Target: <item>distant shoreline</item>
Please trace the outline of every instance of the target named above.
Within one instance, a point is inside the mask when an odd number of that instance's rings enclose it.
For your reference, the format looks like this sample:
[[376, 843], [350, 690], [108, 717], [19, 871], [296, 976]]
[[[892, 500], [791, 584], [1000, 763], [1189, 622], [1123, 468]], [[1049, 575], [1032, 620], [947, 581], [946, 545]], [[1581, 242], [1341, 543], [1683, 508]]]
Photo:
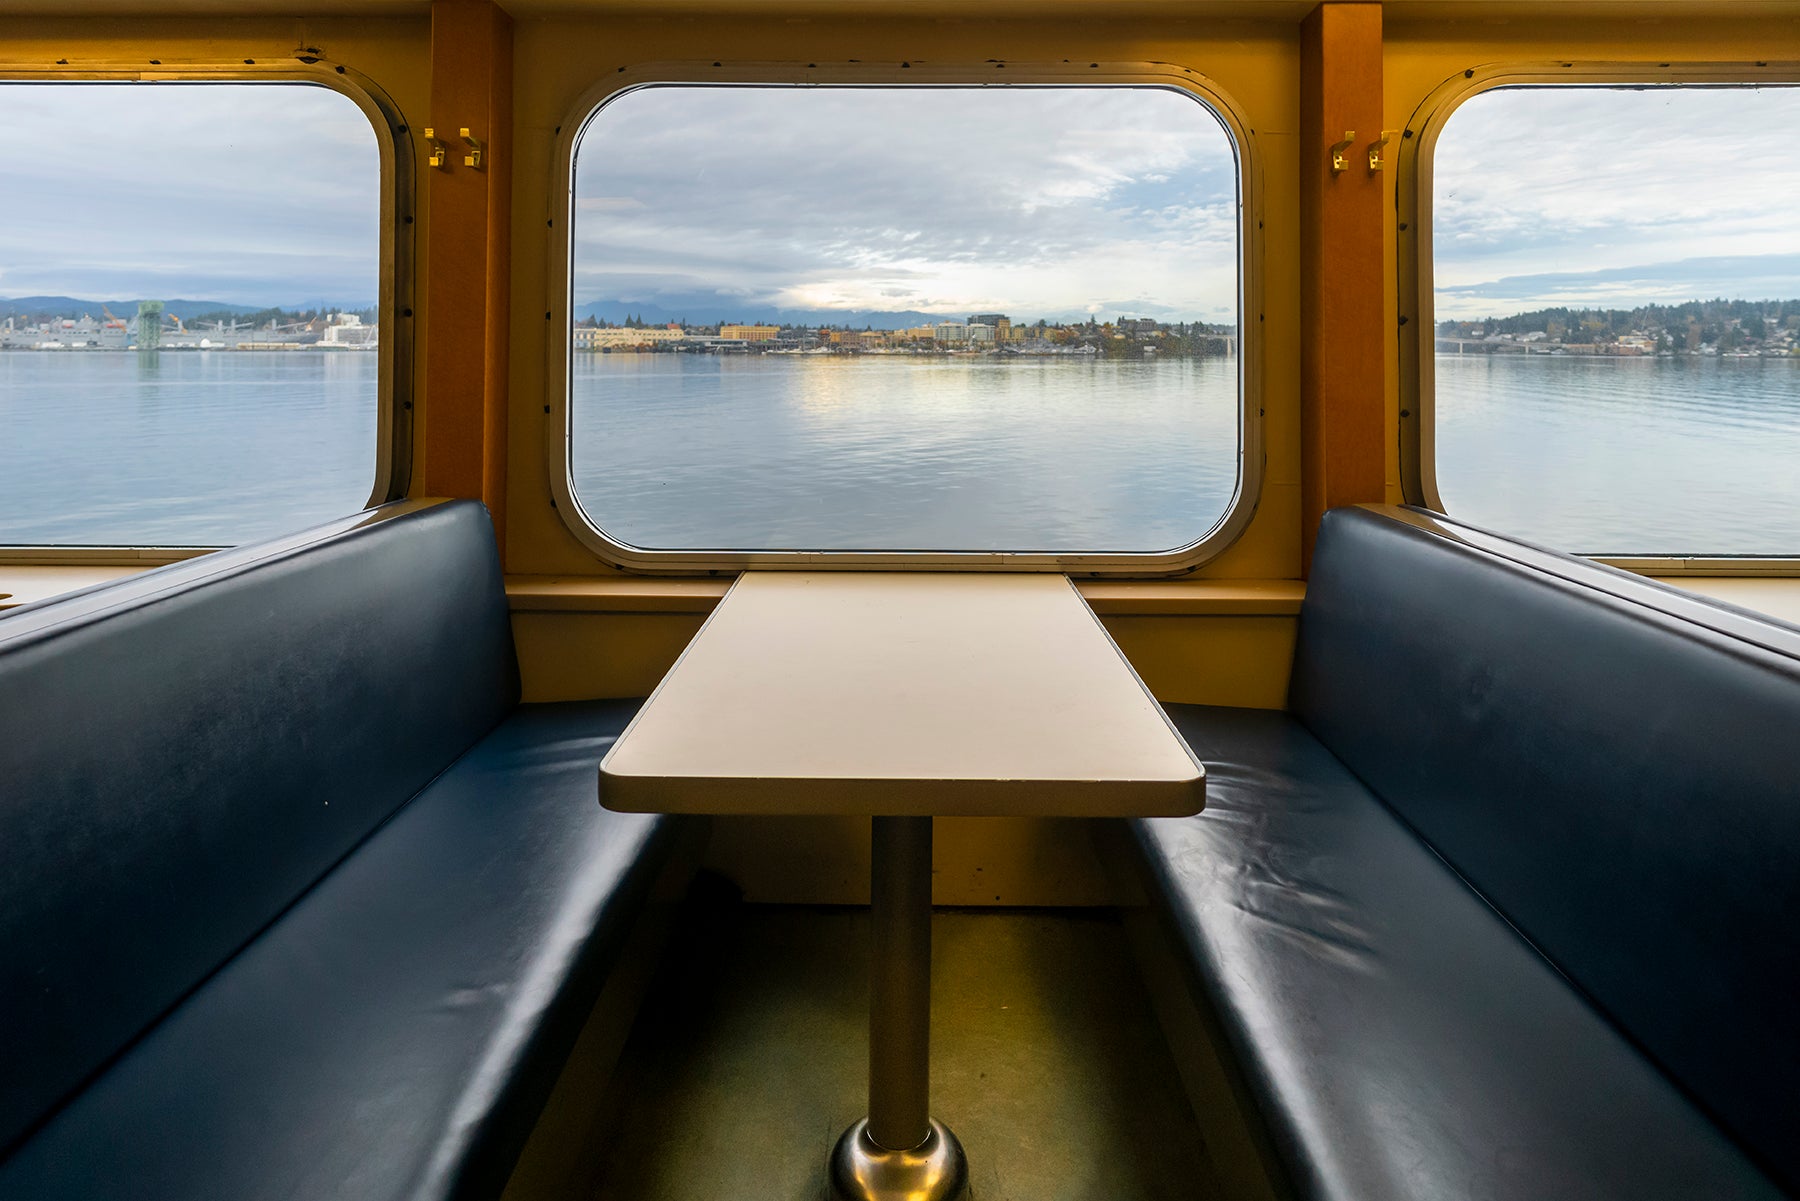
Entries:
[[1516, 349], [1497, 351], [1472, 351], [1463, 353], [1441, 350], [1434, 351], [1434, 360], [1484, 360], [1503, 359], [1508, 361], [1531, 360], [1626, 362], [1711, 361], [1790, 361], [1800, 363], [1800, 354], [1744, 352], [1708, 353], [1689, 351], [1649, 353], [1575, 353], [1535, 350], [1524, 354]]
[[78, 346], [12, 346], [0, 345], [0, 353], [19, 353], [52, 355], [90, 353], [112, 355], [136, 353], [261, 353], [286, 354], [304, 352], [337, 353], [370, 353], [380, 348], [376, 345], [322, 344], [275, 344], [271, 345], [200, 346], [188, 345], [163, 346], [144, 348], [134, 346], [122, 347]]

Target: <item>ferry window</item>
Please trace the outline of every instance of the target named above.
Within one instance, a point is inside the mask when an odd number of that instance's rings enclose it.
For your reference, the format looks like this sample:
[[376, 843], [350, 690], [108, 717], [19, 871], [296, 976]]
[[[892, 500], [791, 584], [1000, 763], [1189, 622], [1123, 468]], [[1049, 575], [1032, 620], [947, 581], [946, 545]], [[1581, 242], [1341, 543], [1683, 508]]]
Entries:
[[1435, 310], [1434, 403], [1435, 475], [1441, 502], [1451, 514], [1570, 551], [1617, 556], [1800, 555], [1800, 216], [1800, 167], [1773, 132], [1800, 126], [1800, 88], [1577, 86], [1493, 89], [1467, 100], [1444, 124], [1434, 156], [1431, 234]]
[[0, 189], [0, 545], [227, 545], [295, 529], [364, 507], [375, 483], [379, 397], [381, 165], [374, 127], [355, 102], [332, 89], [301, 83], [15, 83], [0, 83], [0, 155], [6, 183]]
[[1161, 552], [1196, 544], [1223, 522], [1241, 488], [1240, 187], [1237, 145], [1215, 110], [1188, 92], [1149, 86], [888, 87], [653, 86], [623, 92], [596, 111], [573, 153], [569, 487], [591, 524], [626, 547], [675, 550]]

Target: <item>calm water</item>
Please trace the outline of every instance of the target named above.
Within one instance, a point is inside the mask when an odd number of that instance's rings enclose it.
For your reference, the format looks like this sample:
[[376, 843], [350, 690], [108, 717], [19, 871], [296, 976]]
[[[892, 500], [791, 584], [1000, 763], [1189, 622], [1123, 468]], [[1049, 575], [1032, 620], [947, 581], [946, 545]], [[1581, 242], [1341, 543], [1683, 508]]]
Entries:
[[165, 351], [144, 357], [132, 352], [0, 352], [0, 543], [209, 545], [237, 543], [287, 531], [356, 511], [370, 499], [376, 459], [377, 356], [362, 353]]
[[1436, 362], [1438, 486], [1447, 511], [1479, 524], [1566, 550], [1600, 554], [1737, 554], [1792, 555], [1800, 553], [1800, 359], [1770, 359], [1439, 356]]
[[[1157, 550], [1191, 541], [1216, 522], [1236, 485], [1236, 363], [1222, 359], [1149, 363], [619, 355], [578, 356], [574, 381], [576, 489], [586, 509], [615, 536], [641, 546]], [[153, 363], [127, 353], [0, 353], [0, 542], [214, 544], [260, 538], [358, 509], [374, 478], [376, 359], [358, 354], [162, 352]], [[1565, 549], [1601, 553], [1788, 554], [1800, 552], [1800, 360], [1610, 359], [1439, 357], [1439, 486], [1451, 513]]]
[[1237, 485], [1237, 362], [1221, 359], [1134, 363], [1041, 358], [987, 359], [612, 354], [576, 356], [573, 377], [575, 492], [593, 521], [621, 541], [647, 547], [849, 549], [1163, 550], [1197, 540], [1221, 518]]

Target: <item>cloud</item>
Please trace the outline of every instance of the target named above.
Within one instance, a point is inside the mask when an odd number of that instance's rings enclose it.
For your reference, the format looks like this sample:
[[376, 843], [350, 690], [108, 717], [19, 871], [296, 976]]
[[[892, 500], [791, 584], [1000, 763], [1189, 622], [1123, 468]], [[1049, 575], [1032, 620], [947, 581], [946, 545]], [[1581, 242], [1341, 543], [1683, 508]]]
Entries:
[[125, 297], [180, 295], [240, 303], [367, 302], [379, 293], [379, 151], [370, 122], [350, 99], [322, 87], [288, 84], [76, 84], [0, 83], [0, 160], [6, 163], [4, 188], [0, 188], [0, 293]]
[[1789, 299], [1800, 296], [1800, 253], [1762, 256], [1718, 256], [1587, 271], [1539, 273], [1437, 289], [1439, 317], [1467, 318], [1542, 307], [1633, 307], [1648, 303], [1678, 303], [1685, 300], [1724, 297], [1748, 299]]
[[1800, 225], [1791, 198], [1800, 194], [1800, 167], [1784, 146], [1800, 118], [1800, 88], [1583, 88], [1563, 87], [1502, 89], [1477, 96], [1452, 115], [1440, 137], [1433, 169], [1432, 240], [1439, 317], [1468, 317], [1489, 314], [1501, 299], [1525, 309], [1561, 304], [1602, 304], [1619, 306], [1725, 295], [1749, 298], [1800, 295], [1795, 256], [1800, 256]]
[[1218, 120], [1189, 96], [1150, 88], [714, 88], [694, 86], [643, 89], [623, 95], [596, 115], [581, 137], [577, 153], [574, 290], [578, 302], [719, 289], [787, 307], [967, 312], [986, 309], [1033, 316], [1084, 313], [1102, 297], [1124, 297], [1138, 308], [1216, 320], [1234, 318], [1237, 293], [1237, 184], [1233, 147]]

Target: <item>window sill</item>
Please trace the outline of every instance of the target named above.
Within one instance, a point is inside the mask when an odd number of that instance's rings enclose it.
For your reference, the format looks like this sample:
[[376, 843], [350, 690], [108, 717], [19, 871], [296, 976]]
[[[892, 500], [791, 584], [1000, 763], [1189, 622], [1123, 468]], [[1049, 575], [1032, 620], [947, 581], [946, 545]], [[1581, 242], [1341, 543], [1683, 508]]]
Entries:
[[[515, 612], [630, 613], [709, 614], [733, 582], [727, 578], [583, 577], [512, 574], [505, 579], [509, 605]], [[1298, 580], [1155, 580], [1135, 581], [1079, 580], [1076, 587], [1101, 616], [1291, 616], [1298, 613], [1306, 585]], [[155, 564], [113, 564], [0, 564], [0, 611], [135, 574]], [[1746, 581], [1766, 584], [1778, 581]]]
[[1735, 576], [1659, 575], [1649, 577], [1661, 583], [1800, 626], [1800, 576]]
[[0, 564], [0, 611], [6, 610], [136, 574], [159, 564], [145, 563], [137, 565], [113, 564]]

